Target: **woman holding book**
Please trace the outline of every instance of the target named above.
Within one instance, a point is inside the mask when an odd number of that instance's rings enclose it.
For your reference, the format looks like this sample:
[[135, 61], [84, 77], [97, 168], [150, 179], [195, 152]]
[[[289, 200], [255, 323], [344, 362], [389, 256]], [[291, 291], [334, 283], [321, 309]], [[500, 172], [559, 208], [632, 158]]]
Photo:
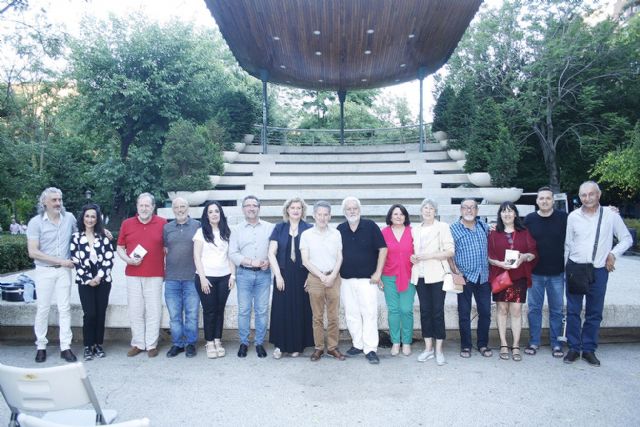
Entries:
[[489, 233], [488, 250], [490, 269], [489, 279], [492, 284], [499, 275], [507, 271], [513, 284], [500, 292], [493, 294], [493, 299], [497, 304], [497, 322], [500, 340], [500, 358], [507, 361], [510, 357], [506, 334], [507, 318], [510, 314], [513, 339], [511, 353], [514, 361], [522, 360], [519, 344], [522, 324], [521, 315], [522, 304], [526, 302], [527, 289], [531, 286], [531, 274], [537, 258], [536, 242], [529, 233], [520, 218], [516, 206], [511, 202], [503, 202], [498, 209], [496, 229]]

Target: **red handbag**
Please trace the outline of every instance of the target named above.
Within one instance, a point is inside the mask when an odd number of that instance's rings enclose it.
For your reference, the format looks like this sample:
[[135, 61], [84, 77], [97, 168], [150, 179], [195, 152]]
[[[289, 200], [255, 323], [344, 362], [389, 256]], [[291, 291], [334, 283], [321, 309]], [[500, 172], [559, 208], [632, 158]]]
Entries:
[[511, 279], [508, 271], [504, 271], [504, 272], [495, 277], [491, 282], [492, 294], [496, 294], [504, 290], [513, 285], [513, 283]]

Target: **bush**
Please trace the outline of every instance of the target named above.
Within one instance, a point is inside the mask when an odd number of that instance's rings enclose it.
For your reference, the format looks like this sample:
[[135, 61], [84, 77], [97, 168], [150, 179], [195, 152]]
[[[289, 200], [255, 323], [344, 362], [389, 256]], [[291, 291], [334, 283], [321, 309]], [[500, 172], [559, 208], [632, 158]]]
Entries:
[[219, 147], [211, 142], [208, 131], [206, 126], [196, 126], [187, 120], [178, 120], [170, 126], [162, 152], [163, 164], [162, 175], [165, 191], [193, 191], [208, 190], [212, 188], [209, 178], [209, 174], [216, 174], [222, 162]]
[[218, 111], [216, 118], [219, 124], [225, 128], [232, 142], [240, 142], [245, 134], [252, 134], [254, 130], [254, 125], [257, 121], [260, 115], [260, 107], [257, 101], [242, 91], [236, 90], [231, 90], [222, 93], [218, 99], [216, 106]]
[[440, 94], [433, 110], [433, 121], [431, 130], [432, 132], [441, 131], [448, 131], [449, 125], [448, 108], [448, 104], [454, 100], [456, 95], [452, 87], [448, 85], [446, 85]]
[[33, 260], [28, 255], [26, 235], [4, 235], [0, 234], [0, 274], [9, 273], [33, 268]]

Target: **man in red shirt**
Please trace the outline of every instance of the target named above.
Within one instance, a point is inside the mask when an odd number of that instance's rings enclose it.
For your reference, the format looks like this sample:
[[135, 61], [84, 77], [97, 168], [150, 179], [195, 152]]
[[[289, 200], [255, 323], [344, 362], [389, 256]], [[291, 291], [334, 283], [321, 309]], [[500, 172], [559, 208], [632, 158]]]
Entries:
[[153, 195], [149, 193], [143, 193], [138, 196], [137, 203], [137, 215], [125, 220], [122, 224], [118, 238], [117, 253], [127, 264], [125, 271], [127, 286], [127, 295], [128, 311], [132, 333], [131, 348], [127, 354], [130, 358], [146, 350], [149, 357], [156, 357], [158, 353], [157, 347], [162, 309], [162, 289], [164, 273], [164, 255], [163, 228], [167, 221], [163, 218], [153, 214], [155, 207], [155, 200]]

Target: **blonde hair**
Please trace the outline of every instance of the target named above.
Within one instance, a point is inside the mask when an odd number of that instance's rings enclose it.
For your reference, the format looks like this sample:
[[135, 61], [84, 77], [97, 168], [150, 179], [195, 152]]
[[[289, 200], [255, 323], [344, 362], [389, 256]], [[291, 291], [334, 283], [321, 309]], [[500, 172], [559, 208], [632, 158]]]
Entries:
[[302, 212], [301, 219], [302, 219], [306, 218], [306, 214], [308, 206], [307, 205], [305, 201], [300, 197], [294, 197], [285, 201], [285, 202], [283, 206], [283, 220], [285, 221], [289, 221], [289, 216], [287, 211], [290, 206], [294, 203], [300, 203], [302, 207]]

